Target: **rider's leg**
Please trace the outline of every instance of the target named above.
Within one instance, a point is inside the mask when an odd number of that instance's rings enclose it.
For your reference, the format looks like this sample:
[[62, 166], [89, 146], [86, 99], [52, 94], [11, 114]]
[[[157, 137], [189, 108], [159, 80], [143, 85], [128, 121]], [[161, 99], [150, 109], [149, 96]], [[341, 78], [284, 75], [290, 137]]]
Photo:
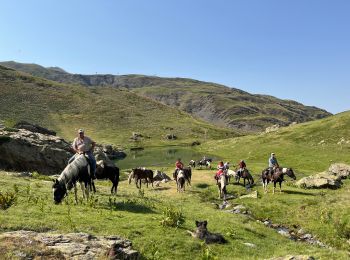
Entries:
[[96, 169], [96, 160], [92, 152], [87, 152], [89, 153], [85, 153], [88, 155], [90, 162], [91, 170], [91, 174], [92, 178], [96, 179], [95, 171]]

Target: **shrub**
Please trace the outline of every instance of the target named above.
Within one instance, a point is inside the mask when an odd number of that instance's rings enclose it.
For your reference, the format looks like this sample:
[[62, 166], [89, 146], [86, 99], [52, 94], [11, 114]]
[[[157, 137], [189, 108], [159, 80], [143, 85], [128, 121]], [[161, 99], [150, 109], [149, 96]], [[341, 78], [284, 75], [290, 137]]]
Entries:
[[163, 211], [163, 217], [160, 222], [162, 226], [167, 227], [174, 227], [178, 228], [179, 227], [185, 223], [185, 218], [181, 210], [178, 210], [172, 207], [166, 207]]
[[17, 198], [16, 194], [12, 192], [8, 192], [4, 193], [4, 194], [0, 192], [0, 208], [1, 210], [5, 210], [11, 207], [15, 202]]

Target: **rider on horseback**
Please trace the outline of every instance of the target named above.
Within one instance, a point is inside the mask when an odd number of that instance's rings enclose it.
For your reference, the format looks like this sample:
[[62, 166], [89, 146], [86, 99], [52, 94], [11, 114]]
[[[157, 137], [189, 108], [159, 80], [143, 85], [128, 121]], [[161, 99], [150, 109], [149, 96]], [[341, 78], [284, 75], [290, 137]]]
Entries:
[[275, 169], [279, 167], [279, 165], [277, 161], [277, 158], [275, 157], [275, 153], [271, 153], [271, 157], [269, 159], [269, 174], [271, 174], [272, 175], [275, 170]]
[[247, 167], [245, 162], [244, 160], [240, 160], [239, 164], [238, 165], [239, 169], [237, 171], [238, 176], [241, 177], [241, 176], [243, 172], [246, 168]]
[[221, 161], [220, 161], [217, 167], [218, 171], [217, 170], [215, 177], [214, 177], [217, 181], [218, 179], [220, 176], [220, 175], [224, 173], [225, 167], [223, 162]]
[[181, 163], [181, 158], [178, 158], [178, 159], [175, 164], [175, 168], [176, 167], [175, 171], [173, 175], [174, 180], [176, 180], [177, 175], [178, 171], [183, 169], [184, 166], [182, 162]]

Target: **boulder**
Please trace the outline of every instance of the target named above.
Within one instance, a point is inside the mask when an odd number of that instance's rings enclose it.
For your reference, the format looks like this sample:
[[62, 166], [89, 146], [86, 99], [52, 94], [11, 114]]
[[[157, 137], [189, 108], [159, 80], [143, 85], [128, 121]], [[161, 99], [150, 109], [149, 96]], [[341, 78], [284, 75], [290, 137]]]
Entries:
[[242, 199], [249, 198], [258, 199], [258, 192], [256, 191], [253, 192], [247, 195], [243, 195], [238, 198]]
[[324, 172], [318, 174], [306, 177], [303, 178], [296, 182], [296, 185], [302, 188], [312, 189], [323, 188], [328, 188], [335, 189], [340, 188], [342, 184], [340, 176], [335, 176], [328, 172]]
[[53, 135], [48, 135], [30, 131], [28, 130], [22, 129], [7, 131], [6, 128], [0, 131], [0, 168], [19, 171], [36, 171], [42, 174], [60, 174], [65, 167], [69, 158], [73, 155], [70, 144], [61, 138]]
[[56, 136], [56, 132], [45, 128], [38, 125], [34, 124], [24, 121], [20, 121], [13, 127], [19, 129], [24, 129], [32, 132], [39, 133], [43, 134]]
[[168, 134], [164, 137], [168, 140], [176, 140], [177, 138], [178, 137], [174, 134]]
[[166, 173], [165, 175], [165, 173], [158, 170], [155, 171], [155, 176], [153, 178], [154, 181], [162, 182], [165, 183], [172, 180], [171, 179]]
[[331, 165], [328, 171], [330, 174], [338, 177], [338, 176], [342, 178], [343, 179], [348, 178], [350, 174], [350, 166], [342, 163], [335, 163]]
[[273, 125], [269, 127], [268, 126], [265, 130], [265, 133], [268, 133], [278, 131], [280, 129], [280, 125], [278, 124], [274, 124], [276, 125]]
[[[140, 255], [137, 251], [133, 250], [131, 241], [122, 238], [118, 236], [93, 236], [89, 234], [83, 233], [58, 234], [50, 233], [39, 233], [31, 231], [25, 231], [22, 230], [18, 231], [2, 233], [0, 236], [0, 250], [1, 248], [1, 242], [10, 241], [18, 247], [12, 249], [26, 259], [42, 258], [39, 256], [44, 256], [49, 259], [79, 259], [83, 260], [94, 259], [118, 259], [135, 260], [140, 259]], [[11, 250], [11, 248], [6, 248], [7, 250]]]

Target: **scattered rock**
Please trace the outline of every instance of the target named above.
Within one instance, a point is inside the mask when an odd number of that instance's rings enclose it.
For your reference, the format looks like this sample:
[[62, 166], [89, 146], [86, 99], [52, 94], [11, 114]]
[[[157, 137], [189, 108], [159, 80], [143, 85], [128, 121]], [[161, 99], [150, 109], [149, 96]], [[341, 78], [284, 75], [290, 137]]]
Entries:
[[255, 244], [249, 243], [242, 243], [248, 247], [252, 248], [256, 248], [257, 246]]
[[13, 127], [19, 129], [24, 129], [32, 132], [39, 133], [47, 135], [51, 135], [56, 136], [56, 132], [52, 130], [47, 129], [38, 125], [34, 124], [24, 121], [20, 121]]
[[258, 197], [258, 193], [259, 192], [255, 191], [251, 193], [250, 194], [241, 196], [239, 197], [240, 199], [251, 198], [257, 199]]
[[341, 179], [344, 178], [348, 177], [350, 173], [350, 166], [343, 164], [335, 164], [330, 167], [329, 171], [323, 172], [318, 174], [305, 177], [296, 182], [296, 185], [300, 187], [309, 189], [322, 188], [328, 188], [335, 189], [340, 188], [342, 184]]
[[319, 145], [324, 145], [325, 144], [325, 140], [321, 140], [318, 144]]
[[191, 143], [191, 146], [196, 146], [202, 144], [198, 141], [195, 141]]
[[178, 137], [174, 134], [168, 134], [164, 137], [168, 140], [176, 140], [177, 138]]
[[19, 129], [15, 131], [6, 131], [6, 127], [5, 130], [0, 130], [0, 167], [7, 170], [26, 171], [36, 171], [43, 174], [59, 174], [65, 167], [69, 158], [73, 155], [70, 144], [61, 138], [56, 136], [43, 134], [29, 131], [24, 129]]
[[154, 181], [162, 182], [165, 183], [171, 181], [171, 178], [165, 173], [158, 170], [155, 171], [155, 176], [153, 178]]
[[101, 148], [103, 152], [107, 155], [109, 159], [113, 160], [118, 159], [122, 159], [126, 157], [127, 155], [126, 153], [110, 144], [105, 144], [107, 145], [97, 145], [97, 147]]
[[269, 127], [268, 126], [265, 130], [265, 134], [266, 133], [274, 132], [279, 130], [280, 126], [279, 124], [274, 124], [276, 125], [273, 125]]
[[97, 259], [101, 259], [107, 257], [110, 259], [121, 259], [136, 260], [140, 258], [140, 254], [136, 251], [132, 249], [132, 242], [117, 236], [102, 237], [102, 236], [97, 237], [83, 233], [58, 234], [46, 233], [39, 233], [31, 231], [25, 231], [20, 231], [8, 232], [0, 234], [0, 241], [11, 240], [18, 243], [18, 247], [22, 250], [15, 253], [17, 254], [32, 259], [32, 257], [26, 253], [25, 247], [29, 245], [22, 245], [23, 241], [30, 241], [34, 246], [31, 247], [30, 254], [37, 255], [48, 256], [46, 252], [57, 252], [53, 255], [61, 255], [60, 259], [64, 258], [71, 259], [80, 259], [84, 260]]
[[238, 205], [236, 206], [232, 208], [234, 209], [228, 210], [229, 213], [236, 214], [246, 215], [250, 214], [250, 213], [245, 206], [242, 205]]

